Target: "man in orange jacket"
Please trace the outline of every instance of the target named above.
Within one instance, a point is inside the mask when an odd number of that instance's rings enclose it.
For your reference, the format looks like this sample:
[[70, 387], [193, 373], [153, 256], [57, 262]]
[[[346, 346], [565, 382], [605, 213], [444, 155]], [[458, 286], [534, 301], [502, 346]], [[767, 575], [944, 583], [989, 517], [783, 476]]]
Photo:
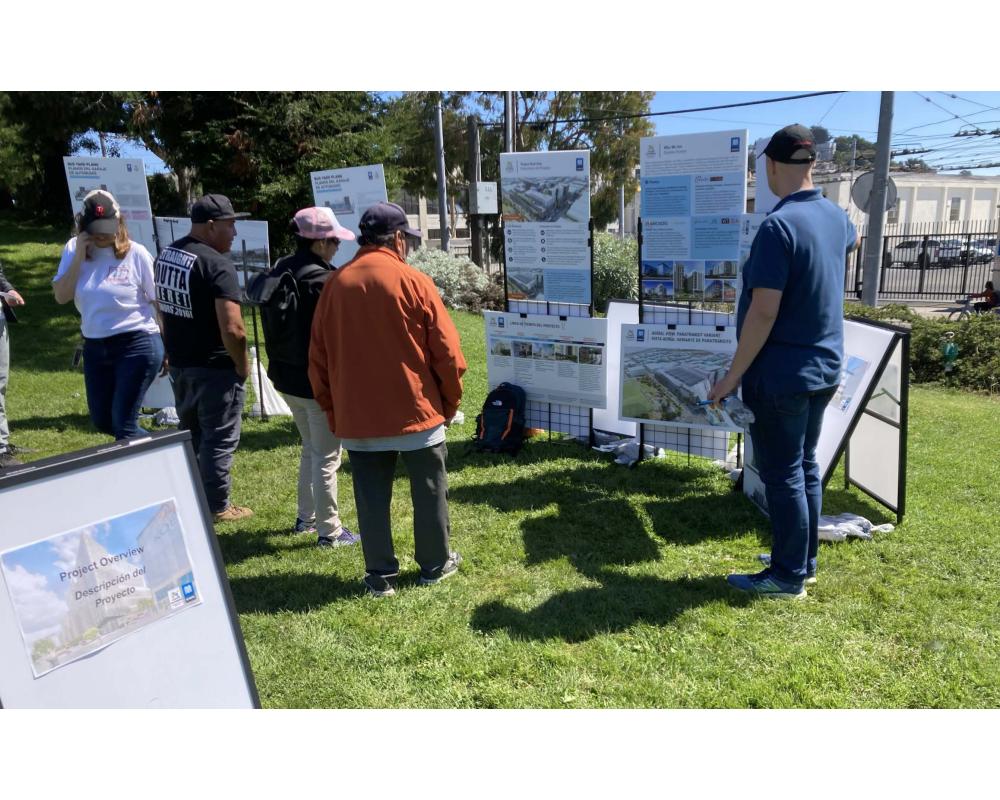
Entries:
[[309, 376], [315, 399], [326, 414], [331, 431], [341, 440], [349, 455], [366, 570], [365, 587], [374, 596], [394, 595], [399, 569], [392, 542], [390, 506], [397, 453], [401, 454], [410, 479], [414, 518], [415, 558], [420, 567], [420, 585], [434, 584], [455, 573], [462, 558], [449, 547], [450, 524], [447, 497], [445, 429], [460, 405], [465, 364], [458, 333], [430, 277], [407, 265], [408, 237], [421, 237], [420, 231], [411, 229], [401, 206], [380, 202], [361, 215], [361, 248], [353, 260], [331, 275], [322, 291], [313, 321], [309, 351]]

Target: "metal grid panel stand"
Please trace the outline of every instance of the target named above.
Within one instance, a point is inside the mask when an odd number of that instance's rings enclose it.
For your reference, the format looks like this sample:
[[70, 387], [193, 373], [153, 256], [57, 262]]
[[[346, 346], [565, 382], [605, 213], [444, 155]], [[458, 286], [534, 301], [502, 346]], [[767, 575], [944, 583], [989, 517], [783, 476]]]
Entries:
[[[552, 432], [566, 434], [576, 439], [582, 439], [593, 445], [593, 410], [588, 407], [538, 402], [529, 400], [526, 404], [526, 427], [546, 430], [550, 441]], [[511, 299], [508, 294], [506, 240], [501, 228], [501, 241], [503, 245], [503, 269], [505, 305], [507, 313], [518, 313], [524, 316], [533, 315], [584, 318], [591, 318], [593, 314], [593, 219], [589, 223], [588, 244], [590, 255], [591, 305], [583, 304], [517, 299]]]

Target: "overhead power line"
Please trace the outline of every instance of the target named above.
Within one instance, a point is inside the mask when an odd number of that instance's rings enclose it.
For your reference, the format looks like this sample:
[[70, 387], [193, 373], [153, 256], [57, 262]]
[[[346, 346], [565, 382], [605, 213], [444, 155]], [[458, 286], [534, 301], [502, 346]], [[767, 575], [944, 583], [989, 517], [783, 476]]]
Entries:
[[[525, 120], [519, 124], [527, 126], [585, 122], [612, 121], [692, 113], [706, 111], [762, 105], [836, 94], [843, 94], [843, 91], [823, 91], [783, 97], [771, 98], [753, 101], [676, 110], [625, 115], [619, 115], [599, 117], [577, 117], [561, 119], [541, 119], [529, 121]], [[479, 123], [480, 127], [492, 128], [503, 127], [503, 123]]]

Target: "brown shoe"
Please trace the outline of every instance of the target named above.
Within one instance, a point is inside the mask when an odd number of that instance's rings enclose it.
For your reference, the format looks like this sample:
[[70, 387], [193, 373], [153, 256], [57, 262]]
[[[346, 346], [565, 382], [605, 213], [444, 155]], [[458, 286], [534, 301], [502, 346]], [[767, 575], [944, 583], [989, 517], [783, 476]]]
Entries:
[[231, 504], [221, 512], [214, 514], [214, 522], [227, 522], [247, 519], [253, 516], [254, 512], [249, 507], [242, 507]]

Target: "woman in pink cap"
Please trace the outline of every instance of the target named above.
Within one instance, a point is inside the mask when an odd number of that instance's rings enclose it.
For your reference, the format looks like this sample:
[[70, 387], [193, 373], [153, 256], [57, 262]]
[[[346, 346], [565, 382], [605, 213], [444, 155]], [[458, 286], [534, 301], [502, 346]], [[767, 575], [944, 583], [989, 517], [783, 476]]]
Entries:
[[293, 531], [297, 533], [317, 533], [319, 547], [335, 547], [354, 544], [361, 539], [342, 525], [337, 500], [337, 471], [341, 462], [341, 442], [330, 430], [325, 414], [315, 400], [308, 376], [308, 352], [312, 322], [318, 298], [333, 268], [331, 264], [341, 241], [354, 241], [356, 234], [339, 224], [330, 208], [310, 207], [298, 211], [290, 224], [297, 244], [296, 252], [279, 260], [269, 273], [269, 277], [280, 278], [289, 273], [295, 282], [284, 279], [277, 290], [284, 293], [279, 301], [261, 306], [268, 362], [267, 375], [288, 403], [302, 439], [297, 495], [298, 509]]
[[97, 189], [84, 196], [82, 213], [76, 219], [77, 235], [65, 245], [53, 285], [55, 300], [61, 304], [74, 301], [81, 316], [81, 329], [84, 339], [83, 358], [86, 393], [91, 420], [98, 430], [119, 440], [142, 436], [146, 433], [138, 424], [138, 414], [147, 389], [163, 364], [164, 350], [156, 315], [157, 311], [152, 257], [143, 245], [130, 240], [118, 203], [109, 192]]

